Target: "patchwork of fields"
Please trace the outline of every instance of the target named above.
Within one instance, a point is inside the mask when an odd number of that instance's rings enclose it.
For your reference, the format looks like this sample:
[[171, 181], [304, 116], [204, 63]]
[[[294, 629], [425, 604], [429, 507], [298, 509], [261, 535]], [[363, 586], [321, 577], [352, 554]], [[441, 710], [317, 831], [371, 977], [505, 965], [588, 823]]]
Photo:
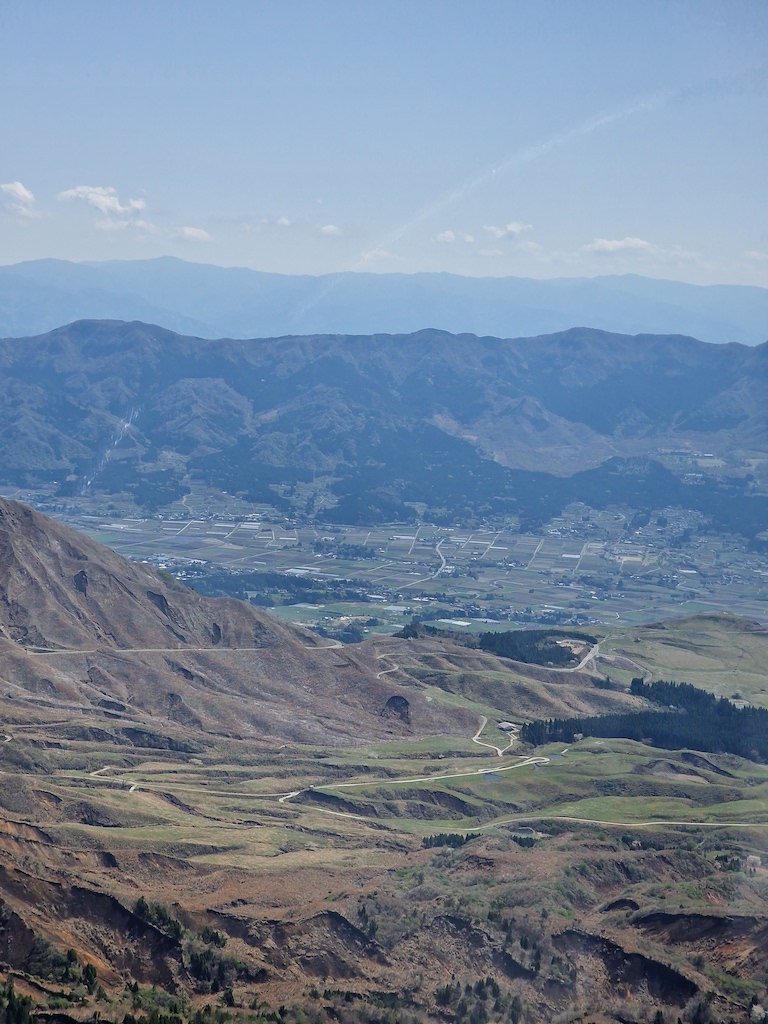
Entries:
[[[768, 620], [768, 555], [747, 549], [744, 539], [698, 531], [699, 515], [679, 509], [662, 509], [644, 525], [634, 525], [623, 511], [599, 511], [572, 505], [539, 535], [519, 533], [515, 526], [499, 530], [422, 526], [366, 528], [294, 525], [265, 508], [258, 512], [238, 500], [216, 504], [208, 492], [189, 495], [164, 517], [137, 519], [86, 497], [52, 514], [133, 559], [148, 560], [190, 583], [218, 568], [231, 575], [220, 592], [246, 597], [255, 595], [235, 574], [270, 573], [291, 574], [294, 592], [302, 587], [312, 592], [309, 599], [273, 587], [258, 599], [281, 617], [337, 634], [353, 621], [360, 626], [360, 637], [394, 632], [414, 616], [471, 632], [510, 627], [509, 623], [582, 624], [610, 627], [723, 610], [760, 621]], [[358, 591], [355, 599], [339, 595], [341, 581], [350, 581]]]

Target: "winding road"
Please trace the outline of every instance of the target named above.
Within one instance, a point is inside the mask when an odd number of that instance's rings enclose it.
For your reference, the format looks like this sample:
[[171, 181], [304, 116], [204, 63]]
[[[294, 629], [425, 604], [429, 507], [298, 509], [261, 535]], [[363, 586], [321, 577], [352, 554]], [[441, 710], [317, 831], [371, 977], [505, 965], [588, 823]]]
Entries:
[[472, 742], [484, 747], [494, 750], [499, 757], [503, 756], [505, 752], [513, 746], [517, 737], [513, 735], [510, 736], [510, 740], [506, 747], [502, 748], [493, 744], [485, 742], [479, 738], [488, 722], [487, 716], [481, 716], [479, 727], [472, 738]]
[[404, 589], [412, 587], [436, 578], [446, 569], [447, 561], [440, 550], [443, 540], [441, 539], [436, 545], [435, 550], [442, 563], [435, 572], [411, 582], [404, 584], [401, 589]]
[[501, 773], [532, 765], [544, 765], [550, 763], [550, 758], [542, 755], [517, 755], [522, 759], [514, 764], [503, 766], [497, 766], [456, 773], [410, 777], [398, 779], [384, 778], [359, 782], [331, 783], [326, 785], [314, 786], [284, 794], [279, 799], [279, 803], [284, 803], [292, 798], [310, 790], [318, 792], [333, 790], [359, 788], [384, 785], [388, 786], [432, 782], [448, 779], [459, 779]]

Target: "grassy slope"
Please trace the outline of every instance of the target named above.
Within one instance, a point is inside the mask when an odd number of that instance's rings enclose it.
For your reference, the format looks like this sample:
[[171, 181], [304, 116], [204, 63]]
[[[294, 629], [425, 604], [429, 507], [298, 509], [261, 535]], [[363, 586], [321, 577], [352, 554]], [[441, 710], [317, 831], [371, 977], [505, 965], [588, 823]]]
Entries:
[[[303, 943], [334, 946], [314, 922], [331, 907], [359, 926], [373, 917], [390, 965], [386, 970], [343, 950], [327, 975], [359, 989], [416, 985], [419, 967], [424, 1005], [454, 971], [463, 981], [495, 970], [490, 947], [507, 948], [528, 972], [534, 955], [519, 944], [529, 934], [547, 954], [542, 974], [508, 984], [526, 1000], [533, 1021], [568, 1006], [587, 1006], [597, 983], [588, 953], [564, 953], [552, 944], [564, 927], [597, 934], [673, 966], [726, 1003], [753, 994], [762, 999], [759, 944], [741, 955], [732, 944], [675, 943], [659, 931], [658, 913], [768, 916], [768, 873], [723, 872], [714, 856], [764, 855], [768, 845], [768, 768], [727, 756], [692, 757], [621, 740], [583, 740], [569, 748], [550, 746], [534, 752], [543, 760], [527, 762], [514, 747], [502, 757], [464, 737], [426, 737], [340, 749], [207, 738], [195, 755], [150, 751], [81, 738], [63, 740], [66, 713], [35, 724], [18, 711], [1, 746], [0, 804], [5, 820], [0, 836], [5, 861], [32, 875], [113, 893], [129, 907], [141, 893], [209, 921], [209, 907], [263, 926], [274, 918], [296, 922], [281, 948], [289, 968], [265, 962], [270, 978], [258, 998], [305, 1000], [311, 980]], [[646, 629], [603, 642], [608, 653], [629, 656], [653, 675], [743, 688], [768, 665], [766, 632], [747, 632], [742, 622], [719, 617]], [[492, 719], [478, 738], [502, 746], [507, 736], [495, 728], [490, 694], [503, 680], [498, 664], [486, 680], [477, 664], [457, 694], [431, 684], [419, 692]], [[96, 957], [87, 929], [81, 934], [37, 906], [34, 919], [43, 931]], [[479, 837], [459, 851], [420, 850], [421, 837], [443, 831], [464, 831]], [[470, 955], [440, 922], [447, 913], [480, 928]], [[631, 898], [650, 921], [600, 909], [617, 897]], [[532, 828], [539, 837], [533, 849], [520, 849], [509, 835], [517, 828]], [[231, 948], [248, 963], [263, 954], [233, 938]], [[555, 975], [576, 970], [577, 981], [559, 997]], [[609, 986], [604, 1001], [641, 998], [633, 989], [620, 999]], [[514, 686], [525, 683], [525, 674], [513, 665]], [[106, 961], [97, 954], [100, 976], [109, 981]], [[589, 692], [588, 682], [557, 683]], [[12, 898], [23, 913], [22, 886]], [[597, 828], [571, 819], [610, 823]], [[528, 680], [534, 694], [542, 681]]]

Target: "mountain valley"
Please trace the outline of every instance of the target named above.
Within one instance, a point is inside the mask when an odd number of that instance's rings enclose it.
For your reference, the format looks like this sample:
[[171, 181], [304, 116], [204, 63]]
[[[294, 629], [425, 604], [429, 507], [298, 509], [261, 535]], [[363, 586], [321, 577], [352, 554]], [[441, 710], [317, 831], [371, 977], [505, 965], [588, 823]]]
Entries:
[[768, 1024], [768, 234], [766, 230], [766, 3], [756, 0], [445, 2], [13, 2], [0, 4], [2, 171], [0, 178], [0, 1024]]

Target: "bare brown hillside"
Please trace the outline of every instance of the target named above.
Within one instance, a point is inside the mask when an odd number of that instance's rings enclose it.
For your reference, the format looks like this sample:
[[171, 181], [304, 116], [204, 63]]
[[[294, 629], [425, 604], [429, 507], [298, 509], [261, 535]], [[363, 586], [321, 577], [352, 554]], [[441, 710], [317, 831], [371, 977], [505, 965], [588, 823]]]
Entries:
[[473, 717], [417, 698], [410, 701], [410, 722], [383, 713], [389, 698], [402, 692], [387, 676], [380, 680], [355, 650], [332, 645], [306, 630], [282, 623], [238, 600], [205, 598], [144, 564], [135, 563], [22, 504], [0, 499], [0, 700], [14, 708], [33, 705], [86, 712], [107, 719], [110, 728], [137, 742], [136, 729], [207, 732], [254, 738], [268, 737], [307, 742], [351, 742], [391, 735], [467, 733]]

